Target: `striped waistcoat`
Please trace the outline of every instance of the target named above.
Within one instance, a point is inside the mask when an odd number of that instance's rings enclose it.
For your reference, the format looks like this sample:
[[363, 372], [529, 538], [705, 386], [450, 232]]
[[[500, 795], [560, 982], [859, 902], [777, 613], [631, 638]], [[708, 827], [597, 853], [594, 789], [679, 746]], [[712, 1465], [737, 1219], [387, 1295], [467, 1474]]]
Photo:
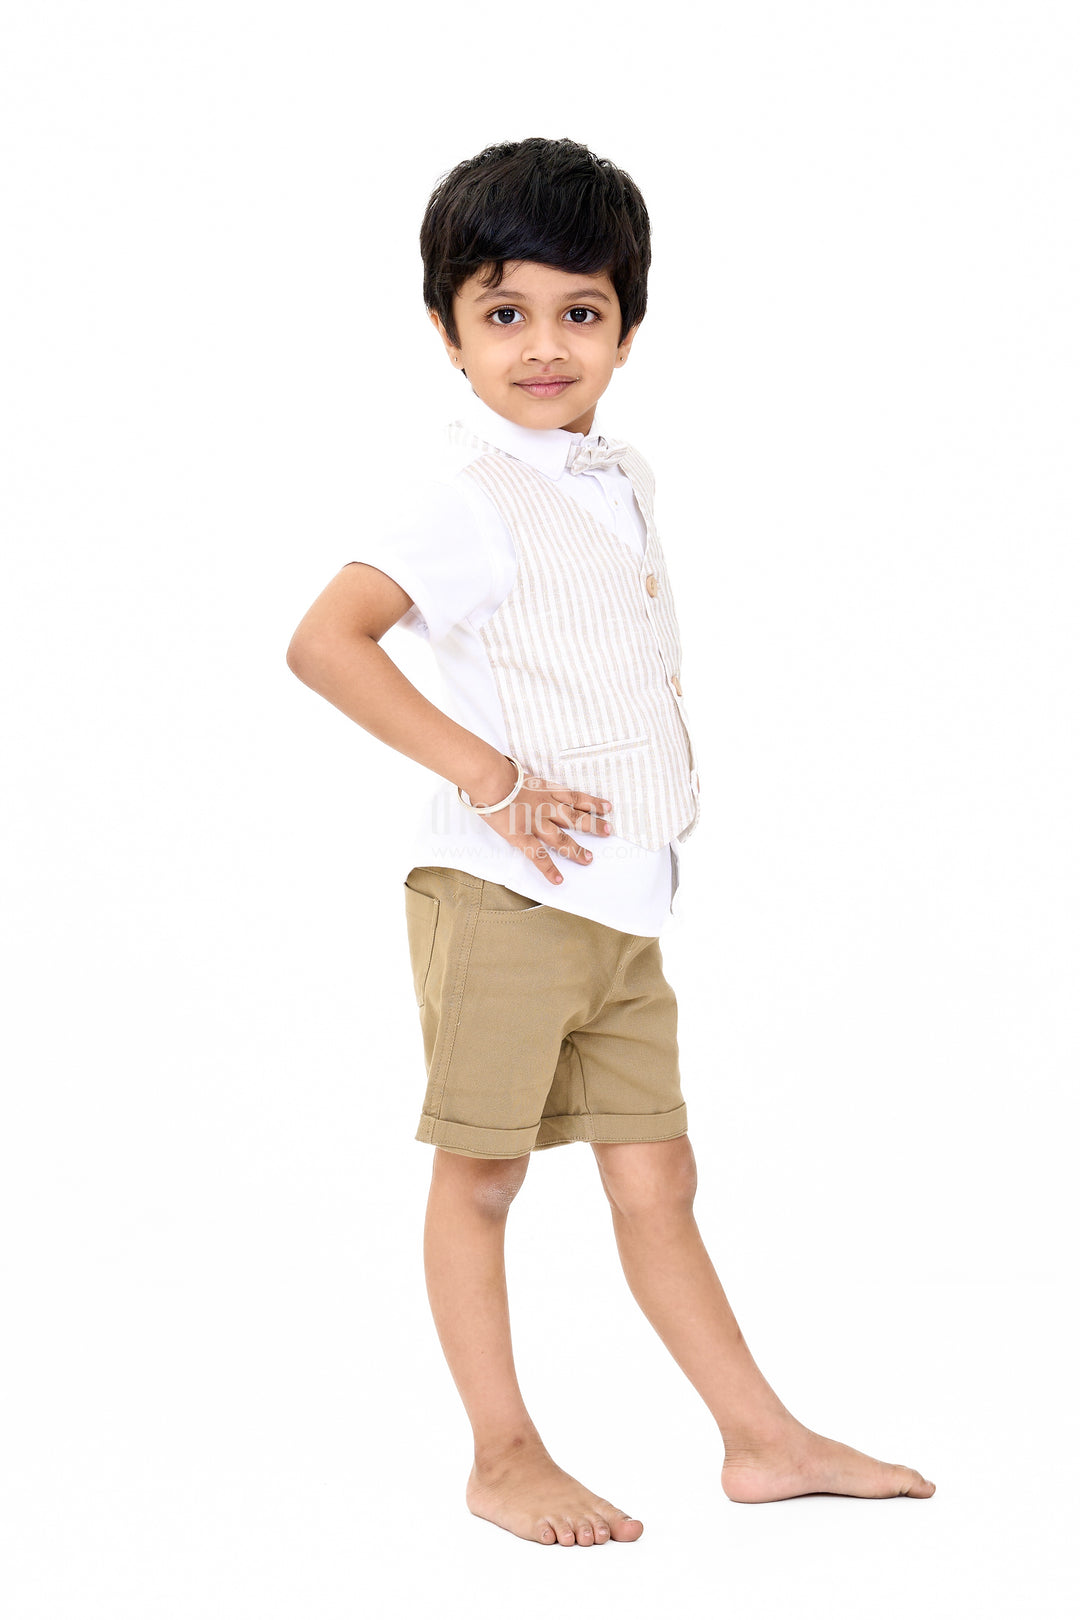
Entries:
[[653, 477], [646, 461], [630, 447], [622, 462], [646, 525], [647, 543], [643, 558], [535, 467], [485, 442], [459, 421], [448, 427], [451, 442], [484, 451], [462, 470], [490, 499], [506, 523], [518, 555], [517, 578], [507, 598], [479, 628], [500, 699], [510, 751], [530, 772], [611, 801], [613, 809], [606, 817], [616, 835], [652, 851], [688, 838], [699, 818], [697, 770], [681, 692], [679, 631], [669, 581], [653, 517]]

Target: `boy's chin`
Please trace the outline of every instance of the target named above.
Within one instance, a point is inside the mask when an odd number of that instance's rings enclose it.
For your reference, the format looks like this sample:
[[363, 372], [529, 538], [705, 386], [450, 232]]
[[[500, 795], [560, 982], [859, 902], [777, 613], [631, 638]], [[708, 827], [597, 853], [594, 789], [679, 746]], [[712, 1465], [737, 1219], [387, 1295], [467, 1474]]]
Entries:
[[582, 421], [590, 419], [596, 404], [587, 394], [582, 399], [582, 390], [575, 388], [567, 389], [563, 395], [546, 398], [529, 394], [526, 390], [512, 389], [509, 396], [504, 396], [502, 405], [492, 403], [492, 408], [522, 425], [544, 429], [578, 430], [576, 425]]

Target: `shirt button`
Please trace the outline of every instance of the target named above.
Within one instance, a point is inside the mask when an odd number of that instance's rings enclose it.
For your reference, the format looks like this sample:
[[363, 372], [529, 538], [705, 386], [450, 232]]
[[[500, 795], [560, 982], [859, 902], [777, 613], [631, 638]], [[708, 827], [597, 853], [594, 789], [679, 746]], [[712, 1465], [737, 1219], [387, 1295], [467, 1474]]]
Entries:
[[649, 595], [655, 598], [659, 590], [659, 584], [656, 576], [650, 573], [647, 577], [646, 582], [646, 588]]

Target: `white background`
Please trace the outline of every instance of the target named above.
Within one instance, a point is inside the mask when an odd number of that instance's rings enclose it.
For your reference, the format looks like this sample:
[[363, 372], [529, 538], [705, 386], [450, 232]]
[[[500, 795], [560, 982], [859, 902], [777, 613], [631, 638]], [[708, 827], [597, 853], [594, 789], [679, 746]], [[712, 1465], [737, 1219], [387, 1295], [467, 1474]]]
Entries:
[[[1066, 2], [447, 7], [7, 1], [3, 25], [3, 612], [6, 1073], [2, 1119], [0, 1601], [9, 1620], [329, 1620], [378, 1615], [725, 1614], [756, 1618], [1064, 1615], [1077, 1494], [1069, 1223], [1078, 1056], [1078, 234], [1077, 11]], [[557, 1460], [647, 1526], [637, 1545], [542, 1549], [470, 1516], [464, 1504], [470, 1433], [427, 1312], [420, 1244], [431, 1149], [412, 1140], [425, 1082], [401, 905], [402, 859], [431, 775], [377, 742], [289, 673], [284, 649], [307, 605], [383, 520], [364, 488], [373, 464], [402, 461], [455, 413], [463, 389], [423, 311], [417, 230], [439, 175], [491, 142], [534, 134], [578, 138], [634, 175], [652, 213], [655, 256], [647, 320], [600, 410], [655, 466], [659, 525], [681, 609], [686, 699], [701, 754], [704, 818], [684, 851], [685, 913], [666, 938], [706, 1240], [765, 1376], [804, 1423], [937, 1480], [931, 1502], [809, 1498], [750, 1509], [725, 1500], [713, 1421], [628, 1295], [589, 1148], [538, 1153], [510, 1219], [508, 1264], [519, 1372], [530, 1410]], [[396, 631], [385, 647], [434, 696], [427, 649]]]

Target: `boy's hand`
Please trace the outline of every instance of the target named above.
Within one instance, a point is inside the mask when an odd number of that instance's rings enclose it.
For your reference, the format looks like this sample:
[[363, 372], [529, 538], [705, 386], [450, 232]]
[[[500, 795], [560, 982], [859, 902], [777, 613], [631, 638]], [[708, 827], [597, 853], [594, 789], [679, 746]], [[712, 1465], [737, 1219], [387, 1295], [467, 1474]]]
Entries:
[[[526, 774], [518, 794], [509, 806], [483, 819], [527, 857], [554, 885], [563, 881], [552, 858], [554, 852], [588, 866], [593, 856], [568, 833], [569, 828], [609, 835], [611, 829], [602, 814], [612, 808], [610, 801], [577, 791], [561, 783]], [[495, 803], [513, 788], [515, 774], [508, 763], [506, 781], [478, 803]]]

